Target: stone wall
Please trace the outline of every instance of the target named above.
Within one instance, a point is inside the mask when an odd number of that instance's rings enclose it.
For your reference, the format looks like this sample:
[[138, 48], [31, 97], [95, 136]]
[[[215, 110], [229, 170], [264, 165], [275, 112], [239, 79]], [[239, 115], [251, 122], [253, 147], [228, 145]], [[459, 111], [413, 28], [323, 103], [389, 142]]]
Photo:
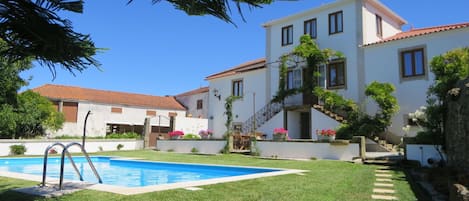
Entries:
[[456, 88], [452, 89], [449, 93], [448, 98], [448, 110], [446, 126], [446, 144], [447, 149], [448, 165], [462, 171], [469, 171], [469, 78], [466, 78], [458, 83]]

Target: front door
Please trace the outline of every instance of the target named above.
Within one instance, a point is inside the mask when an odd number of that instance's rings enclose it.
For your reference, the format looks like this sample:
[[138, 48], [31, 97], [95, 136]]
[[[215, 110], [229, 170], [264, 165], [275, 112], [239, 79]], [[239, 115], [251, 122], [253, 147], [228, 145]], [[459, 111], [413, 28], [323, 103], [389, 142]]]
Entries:
[[312, 139], [311, 136], [311, 129], [310, 113], [308, 112], [301, 112], [300, 116], [301, 132], [300, 138], [303, 139]]

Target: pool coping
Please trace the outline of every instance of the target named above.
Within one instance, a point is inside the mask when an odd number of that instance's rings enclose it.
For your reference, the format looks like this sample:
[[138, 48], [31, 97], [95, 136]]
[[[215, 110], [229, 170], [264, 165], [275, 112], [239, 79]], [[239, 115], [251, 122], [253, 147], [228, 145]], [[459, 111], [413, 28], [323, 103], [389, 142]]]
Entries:
[[[145, 160], [138, 158], [132, 158], [109, 156], [94, 156], [97, 157], [108, 157], [119, 160], [123, 160], [145, 162], [154, 162], [180, 164], [201, 165], [219, 166], [224, 167], [236, 167], [247, 168], [266, 169], [277, 170], [279, 171], [258, 173], [243, 175], [218, 178], [201, 180], [166, 184], [152, 185], [140, 187], [127, 187], [104, 184], [96, 184], [83, 181], [68, 180], [64, 178], [64, 183], [72, 183], [87, 184], [80, 186], [85, 186], [85, 189], [95, 190], [124, 195], [132, 195], [152, 192], [176, 189], [194, 187], [239, 181], [267, 177], [291, 174], [300, 174], [308, 171], [307, 170], [291, 169], [249, 166], [225, 165], [215, 164], [193, 163], [185, 163], [175, 162], [157, 161]], [[19, 179], [42, 182], [42, 176], [36, 175], [12, 172], [0, 171], [0, 176]], [[46, 177], [46, 183], [49, 185], [58, 185], [59, 181], [59, 178]], [[30, 158], [36, 158], [35, 156]]]

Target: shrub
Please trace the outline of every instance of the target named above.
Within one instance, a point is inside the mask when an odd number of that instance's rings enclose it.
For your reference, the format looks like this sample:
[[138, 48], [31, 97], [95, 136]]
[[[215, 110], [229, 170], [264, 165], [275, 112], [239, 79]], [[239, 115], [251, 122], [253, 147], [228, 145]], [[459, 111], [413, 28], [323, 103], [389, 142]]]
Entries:
[[194, 134], [185, 134], [183, 137], [183, 139], [200, 139], [202, 138], [198, 135]]
[[194, 148], [191, 149], [191, 152], [194, 153], [198, 153], [200, 151], [198, 149], [194, 147]]
[[134, 132], [128, 132], [124, 133], [113, 133], [106, 135], [106, 138], [109, 139], [140, 139], [140, 135]]
[[123, 144], [118, 144], [116, 148], [118, 149], [116, 150], [120, 150], [125, 146]]
[[27, 150], [25, 146], [23, 145], [11, 145], [10, 148], [10, 153], [13, 155], [23, 155]]

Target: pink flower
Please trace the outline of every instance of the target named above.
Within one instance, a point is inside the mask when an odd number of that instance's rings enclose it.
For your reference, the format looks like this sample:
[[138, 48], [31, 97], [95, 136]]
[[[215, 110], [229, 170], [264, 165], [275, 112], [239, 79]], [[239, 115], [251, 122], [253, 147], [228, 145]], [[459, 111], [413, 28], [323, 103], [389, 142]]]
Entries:
[[321, 129], [323, 130], [318, 131], [320, 130], [316, 130], [316, 132], [318, 135], [329, 136], [334, 136], [336, 135], [336, 131], [331, 129]]
[[274, 130], [274, 134], [283, 134], [287, 135], [288, 133], [288, 131], [286, 129], [282, 128], [275, 128]]
[[176, 131], [169, 132], [169, 136], [172, 136], [170, 137], [175, 136], [181, 136], [185, 134], [183, 133], [185, 132], [181, 131], [176, 130]]

